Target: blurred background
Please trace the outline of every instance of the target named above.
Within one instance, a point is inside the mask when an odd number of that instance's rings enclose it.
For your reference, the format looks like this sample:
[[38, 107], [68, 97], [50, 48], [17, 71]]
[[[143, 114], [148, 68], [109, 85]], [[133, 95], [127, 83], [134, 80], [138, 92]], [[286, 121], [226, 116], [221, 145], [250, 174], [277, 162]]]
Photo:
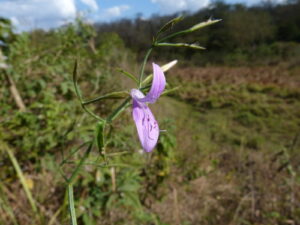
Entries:
[[[180, 48], [156, 48], [149, 60], [162, 65], [175, 59], [180, 62], [166, 74], [168, 83], [173, 87], [180, 86], [179, 90], [159, 99], [157, 104], [151, 106], [163, 132], [160, 137], [157, 147], [152, 154], [142, 154], [129, 107], [113, 124], [107, 150], [111, 153], [123, 152], [127, 154], [108, 158], [113, 167], [103, 167], [97, 150], [93, 149], [74, 186], [76, 208], [79, 224], [90, 225], [118, 224], [199, 225], [300, 224], [299, 186], [300, 178], [300, 136], [300, 0], [256, 1], [177, 0], [108, 1], [104, 0], [0, 0], [0, 201], [0, 224], [43, 225], [69, 224], [68, 200], [60, 170], [68, 175], [85, 152], [77, 147], [94, 136], [96, 121], [82, 110], [73, 88], [72, 73], [75, 60], [79, 57], [78, 76], [84, 99], [91, 99], [112, 91], [129, 90], [136, 87], [134, 83], [117, 70], [121, 68], [137, 76], [144, 56], [159, 28], [172, 18], [182, 15], [186, 18], [175, 26], [171, 32], [178, 31], [210, 18], [223, 20], [214, 25], [170, 41], [196, 43], [207, 48], [203, 51]], [[107, 100], [89, 106], [95, 113], [103, 116], [107, 115], [119, 104], [119, 100]], [[152, 69], [149, 62], [145, 71], [150, 74]]]

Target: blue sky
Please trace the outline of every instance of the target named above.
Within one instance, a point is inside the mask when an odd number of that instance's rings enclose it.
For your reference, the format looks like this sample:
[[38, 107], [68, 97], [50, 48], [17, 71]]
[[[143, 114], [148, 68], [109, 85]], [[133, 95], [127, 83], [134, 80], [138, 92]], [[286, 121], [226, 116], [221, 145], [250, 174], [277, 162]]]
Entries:
[[[6, 17], [11, 19], [17, 31], [24, 31], [36, 28], [42, 28], [47, 29], [59, 26], [65, 23], [72, 21], [79, 14], [83, 15], [88, 21], [93, 22], [100, 21], [107, 22], [123, 18], [134, 18], [139, 12], [146, 19], [154, 14], [158, 14], [162, 15], [184, 10], [195, 11], [207, 6], [208, 6], [211, 0], [0, 0], [0, 16]], [[237, 3], [237, 2], [249, 5], [258, 3], [261, 0], [226, 0], [226, 2]], [[272, 0], [276, 2], [281, 2], [285, 0]]]

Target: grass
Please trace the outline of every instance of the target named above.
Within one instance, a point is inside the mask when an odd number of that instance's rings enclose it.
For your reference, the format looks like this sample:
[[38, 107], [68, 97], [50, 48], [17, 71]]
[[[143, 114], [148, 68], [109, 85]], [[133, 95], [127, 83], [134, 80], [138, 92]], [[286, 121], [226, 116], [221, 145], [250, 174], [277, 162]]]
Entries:
[[[97, 149], [93, 148], [88, 158], [80, 171], [70, 194], [74, 193], [74, 201], [78, 224], [94, 225], [101, 224], [176, 224], [221, 224], [300, 224], [299, 193], [299, 150], [300, 114], [299, 67], [283, 65], [261, 67], [237, 67], [175, 68], [167, 73], [167, 82], [173, 86], [181, 86], [180, 90], [150, 106], [163, 131], [154, 154], [142, 154], [129, 107], [106, 131], [111, 134], [107, 141], [108, 160], [113, 167], [105, 167]], [[127, 77], [116, 74], [113, 65], [121, 61], [129, 72], [137, 72], [137, 66], [125, 57], [129, 52], [121, 45], [117, 45], [121, 50], [111, 52], [107, 56], [107, 47], [115, 46], [113, 35], [101, 44], [105, 51], [98, 47], [93, 55], [87, 47], [72, 48], [62, 45], [58, 55], [49, 53], [46, 57], [40, 57], [39, 45], [45, 49], [49, 49], [44, 42], [31, 43], [30, 38], [22, 40], [12, 56], [13, 77], [27, 107], [27, 112], [18, 112], [7, 88], [1, 86], [0, 93], [5, 97], [0, 108], [0, 148], [1, 160], [0, 221], [4, 224], [32, 224], [35, 213], [28, 199], [35, 204], [40, 216], [40, 224], [69, 224], [66, 186], [57, 166], [63, 162], [61, 169], [69, 178], [75, 162], [80, 162], [85, 152], [77, 147], [89, 140], [95, 131], [96, 122], [83, 113], [72, 89], [70, 77], [76, 54], [82, 55], [79, 72], [78, 82], [87, 100], [123, 87], [134, 87]], [[108, 115], [117, 105], [115, 101], [106, 100], [88, 107], [97, 114]], [[39, 61], [32, 61], [24, 68], [26, 58], [21, 53], [25, 47], [33, 50]], [[20, 171], [32, 180], [30, 192], [23, 192], [25, 183]], [[6, 145], [12, 150], [10, 158], [4, 149]], [[10, 164], [13, 158], [18, 161], [18, 166]], [[77, 40], [78, 34], [74, 33], [70, 40]], [[78, 46], [85, 42], [78, 39]], [[107, 62], [106, 66], [98, 62]]]
[[[243, 73], [240, 74], [241, 80], [235, 78], [233, 68], [231, 68], [232, 76], [215, 74], [219, 72], [219, 68], [194, 68], [194, 70], [189, 69], [192, 75], [187, 74], [185, 69], [172, 76], [173, 82], [181, 84], [184, 88], [171, 99], [164, 99], [160, 116], [173, 118], [176, 125], [177, 144], [176, 157], [176, 178], [171, 178], [171, 183], [176, 186], [179, 205], [175, 206], [180, 208], [180, 220], [182, 224], [280, 224], [288, 221], [299, 222], [299, 209], [295, 204], [299, 199], [295, 191], [299, 189], [299, 184], [293, 179], [300, 176], [296, 166], [299, 159], [295, 150], [300, 148], [300, 144], [297, 138], [300, 132], [300, 112], [299, 90], [294, 86], [298, 81], [296, 76], [294, 82], [290, 76], [286, 78], [286, 83], [265, 83], [263, 75], [259, 81], [259, 74], [247, 75], [251, 78], [256, 76], [256, 82], [251, 82], [243, 77]], [[179, 217], [173, 215], [170, 200], [174, 198], [170, 192], [164, 202], [155, 204], [156, 210], [170, 224], [175, 224]], [[270, 81], [275, 80], [272, 76], [280, 76], [280, 72], [269, 77]], [[207, 74], [203, 75], [202, 70], [212, 70]], [[293, 173], [289, 172], [291, 167], [295, 169]], [[218, 75], [218, 81], [214, 80]], [[289, 157], [283, 156], [287, 153]], [[235, 69], [241, 72], [240, 68]], [[224, 68], [225, 73], [228, 68]]]

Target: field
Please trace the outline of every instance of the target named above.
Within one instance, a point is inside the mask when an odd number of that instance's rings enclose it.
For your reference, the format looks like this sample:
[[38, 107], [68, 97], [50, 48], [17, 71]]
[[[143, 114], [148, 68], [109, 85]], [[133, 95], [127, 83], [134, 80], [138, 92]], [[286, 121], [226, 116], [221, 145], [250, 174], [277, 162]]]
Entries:
[[[106, 155], [95, 146], [87, 148], [89, 142], [101, 125], [83, 109], [75, 93], [72, 75], [75, 61], [78, 61], [78, 84], [85, 101], [116, 91], [129, 91], [136, 86], [134, 82], [120, 72], [119, 67], [137, 76], [140, 68], [136, 53], [127, 47], [117, 33], [107, 33], [98, 39], [90, 26], [79, 23], [48, 32], [38, 31], [18, 35], [9, 47], [9, 51], [2, 50], [7, 55], [6, 66], [1, 68], [0, 107], [0, 224], [47, 225], [70, 224], [67, 184], [63, 177], [70, 177], [75, 167], [83, 158], [87, 157], [73, 182], [75, 205], [78, 223], [88, 225], [116, 224], [199, 225], [295, 224], [300, 224], [299, 190], [300, 174], [299, 160], [300, 140], [300, 67], [297, 61], [284, 61], [269, 65], [252, 65], [231, 66], [221, 65], [193, 66], [179, 60], [178, 64], [166, 73], [168, 88], [179, 87], [176, 91], [161, 97], [157, 103], [150, 106], [158, 121], [162, 132], [156, 149], [150, 154], [144, 153], [140, 145], [129, 107], [104, 129], [106, 137]], [[98, 116], [107, 117], [122, 101], [119, 96], [89, 104], [88, 109]], [[149, 59], [163, 66], [165, 59], [157, 57]], [[146, 67], [146, 75], [152, 72], [149, 62]], [[16, 90], [20, 97], [16, 99]]]

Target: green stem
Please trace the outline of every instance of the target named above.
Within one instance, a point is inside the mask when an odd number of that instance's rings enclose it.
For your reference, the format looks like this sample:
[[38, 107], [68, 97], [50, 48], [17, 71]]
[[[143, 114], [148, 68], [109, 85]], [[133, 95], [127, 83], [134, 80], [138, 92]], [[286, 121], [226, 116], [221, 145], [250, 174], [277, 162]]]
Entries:
[[73, 172], [71, 176], [68, 180], [68, 184], [72, 184], [74, 181], [74, 180], [79, 172], [79, 171], [81, 167], [84, 163], [84, 162], [87, 158], [92, 149], [93, 145], [93, 141], [92, 141], [85, 152], [81, 159], [79, 163]]
[[73, 83], [75, 90], [75, 92], [79, 100], [80, 100], [81, 106], [85, 112], [86, 112], [93, 117], [98, 120], [103, 121], [103, 119], [98, 116], [91, 111], [87, 108], [86, 107], [84, 104], [84, 103], [79, 87], [77, 83], [77, 71], [78, 63], [76, 59], [74, 66], [73, 73]]
[[184, 34], [189, 32], [189, 30], [182, 30], [184, 31], [180, 31], [167, 36], [157, 41], [157, 43], [159, 43], [166, 40], [177, 36], [180, 35]]
[[100, 121], [104, 121], [105, 120], [101, 118], [95, 114], [84, 105], [84, 102], [81, 102], [81, 105], [84, 111], [86, 112], [91, 116], [96, 119]]
[[69, 159], [77, 152], [81, 149], [87, 144], [91, 141], [87, 141], [89, 142], [85, 142], [75, 149], [76, 150], [71, 151], [71, 153], [66, 157], [68, 158], [64, 158], [59, 165], [60, 167], [64, 165], [62, 164], [66, 164], [64, 163]]
[[72, 225], [77, 225], [77, 221], [75, 207], [74, 199], [73, 186], [72, 184], [68, 184], [68, 195], [69, 205], [69, 209], [71, 220]]
[[141, 88], [141, 86], [144, 74], [145, 66], [150, 55], [154, 47], [153, 45], [147, 52], [144, 59], [142, 66], [140, 75], [139, 80], [139, 88]]
[[98, 97], [94, 99], [83, 102], [81, 103], [84, 105], [85, 105], [97, 102], [98, 101], [109, 99], [122, 99], [128, 96], [130, 94], [126, 91], [121, 91], [119, 92], [114, 92]]
[[130, 73], [126, 71], [123, 71], [125, 70], [118, 68], [120, 69], [116, 69], [123, 74], [124, 75], [125, 75], [137, 83], [135, 84], [138, 84], [138, 81], [136, 77]]
[[84, 163], [92, 149], [93, 143], [93, 141], [92, 141], [85, 152], [80, 161], [73, 172], [71, 176], [67, 181], [68, 189], [67, 187], [68, 192], [69, 210], [71, 218], [71, 221], [72, 225], [77, 225], [77, 221], [75, 208], [74, 197], [73, 188], [73, 184], [75, 179], [78, 174], [81, 167]]

